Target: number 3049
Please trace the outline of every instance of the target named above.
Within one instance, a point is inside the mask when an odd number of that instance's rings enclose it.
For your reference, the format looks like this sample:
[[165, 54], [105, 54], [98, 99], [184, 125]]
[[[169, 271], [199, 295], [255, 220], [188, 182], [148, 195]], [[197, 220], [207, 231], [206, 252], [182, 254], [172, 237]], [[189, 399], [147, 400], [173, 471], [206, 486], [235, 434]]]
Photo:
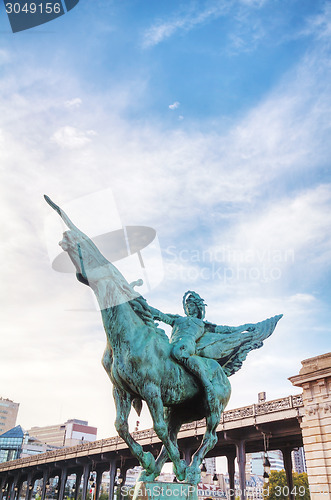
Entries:
[[53, 14], [53, 13], [57, 14], [61, 13], [61, 3], [53, 3], [55, 4], [49, 2], [45, 3], [26, 3], [22, 4], [17, 2], [13, 3], [9, 2], [5, 4], [7, 13], [10, 14], [14, 13], [15, 14], [23, 13], [30, 14], [34, 14], [36, 13], [41, 14], [45, 13], [46, 14]]

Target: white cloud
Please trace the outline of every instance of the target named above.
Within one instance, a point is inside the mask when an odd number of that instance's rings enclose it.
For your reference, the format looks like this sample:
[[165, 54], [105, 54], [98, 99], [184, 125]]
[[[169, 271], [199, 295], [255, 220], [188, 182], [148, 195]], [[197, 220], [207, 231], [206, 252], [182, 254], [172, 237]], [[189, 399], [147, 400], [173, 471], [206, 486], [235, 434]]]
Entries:
[[304, 35], [302, 36], [313, 35], [319, 39], [329, 39], [331, 35], [331, 7], [330, 3], [326, 2], [324, 6], [323, 11], [317, 15], [312, 16], [308, 18], [306, 27], [301, 31], [300, 31], [298, 35]]
[[[175, 242], [178, 248], [207, 248], [225, 245], [241, 252], [252, 249], [256, 262], [269, 263], [264, 251], [294, 249], [296, 259], [287, 262], [288, 273], [301, 273], [294, 289], [289, 290], [281, 279], [268, 295], [261, 284], [241, 282], [227, 287], [219, 280], [198, 279], [194, 282], [203, 296], [209, 299], [208, 319], [224, 324], [250, 320], [254, 321], [283, 311], [285, 315], [276, 332], [257, 355], [256, 364], [269, 355], [292, 360], [288, 375], [295, 374], [294, 364], [312, 351], [318, 355], [321, 340], [330, 334], [321, 328], [320, 310], [322, 306], [309, 269], [329, 269], [330, 231], [330, 187], [323, 179], [323, 165], [328, 165], [330, 156], [329, 131], [330, 96], [328, 60], [310, 54], [272, 93], [224, 133], [215, 119], [211, 125], [204, 123], [204, 133], [191, 122], [188, 128], [168, 130], [160, 123], [138, 123], [122, 118], [136, 99], [133, 87], [109, 89], [97, 98], [82, 94], [84, 104], [78, 124], [62, 126], [72, 113], [62, 106], [75, 91], [75, 81], [62, 87], [54, 76], [41, 76], [36, 90], [36, 71], [25, 74], [21, 67], [21, 78], [1, 80], [2, 91], [0, 124], [2, 133], [0, 144], [2, 217], [4, 229], [0, 255], [2, 282], [6, 284], [1, 301], [2, 328], [1, 348], [8, 354], [0, 367], [0, 378], [8, 396], [21, 402], [20, 421], [24, 427], [53, 423], [72, 417], [85, 418], [99, 427], [101, 436], [109, 434], [113, 411], [109, 383], [100, 363], [104, 342], [104, 335], [98, 314], [86, 312], [91, 300], [87, 289], [72, 276], [56, 273], [50, 267], [42, 229], [44, 216], [48, 216], [50, 210], [41, 197], [45, 191], [59, 203], [107, 187], [112, 188], [123, 223], [153, 226], [158, 232], [161, 245]], [[193, 284], [189, 277], [179, 281], [168, 279], [148, 297], [154, 306], [180, 313], [182, 293]], [[249, 363], [248, 359], [237, 386], [247, 403], [251, 403], [257, 387], [262, 390], [260, 377]], [[291, 388], [284, 384], [284, 373], [277, 372], [277, 388], [273, 366], [262, 383], [271, 387], [276, 398], [281, 391], [291, 392]], [[175, 273], [199, 272], [200, 265], [181, 262], [176, 266]], [[303, 182], [305, 173], [315, 184], [310, 188]], [[65, 409], [60, 419], [58, 409], [62, 403]], [[311, 346], [311, 333], [313, 325], [315, 346]], [[101, 140], [91, 141], [96, 132]], [[316, 172], [322, 177], [316, 186]]]
[[177, 101], [173, 102], [175, 103], [169, 105], [169, 109], [173, 110], [177, 109], [180, 105], [181, 104]]
[[168, 21], [159, 21], [146, 30], [143, 37], [143, 46], [144, 48], [155, 46], [171, 36], [180, 30], [189, 31], [195, 27], [225, 14], [228, 10], [228, 4], [223, 2], [208, 2], [207, 7], [202, 10], [198, 10], [191, 5], [188, 7], [186, 12], [178, 14]]
[[[273, 200], [260, 214], [244, 215], [240, 224], [233, 228], [227, 236], [227, 240], [231, 242], [233, 252], [229, 257], [229, 262], [234, 261], [243, 263], [248, 261], [257, 265], [260, 260], [269, 261], [271, 265], [275, 264], [284, 265], [291, 265], [300, 253], [301, 258], [310, 253], [313, 245], [314, 249], [314, 257], [310, 257], [311, 266], [317, 262], [328, 263], [331, 251], [331, 235], [328, 229], [331, 225], [331, 215], [328, 208], [331, 204], [331, 184], [325, 184], [301, 193], [296, 197]], [[245, 242], [244, 247], [241, 242]]]
[[306, 304], [308, 304], [316, 301], [316, 298], [312, 295], [310, 294], [298, 293], [294, 295], [290, 297], [289, 296], [289, 301], [292, 302]]
[[65, 106], [68, 108], [75, 109], [80, 107], [82, 103], [82, 101], [79, 97], [75, 98], [65, 101]]
[[8, 51], [3, 49], [0, 49], [0, 65], [3, 65], [9, 62], [10, 60], [10, 55]]
[[146, 48], [155, 46], [179, 32], [188, 32], [198, 26], [212, 21], [229, 13], [233, 7], [236, 21], [239, 22], [239, 27], [246, 26], [245, 30], [251, 29], [252, 33], [249, 38], [249, 43], [244, 41], [239, 34], [233, 34], [232, 43], [235, 49], [244, 48], [245, 50], [252, 50], [248, 45], [256, 44], [258, 39], [261, 39], [264, 34], [264, 31], [255, 20], [252, 26], [252, 18], [247, 23], [247, 9], [257, 9], [262, 7], [268, 0], [230, 0], [226, 2], [218, 0], [204, 2], [204, 6], [188, 1], [185, 10], [178, 11], [171, 17], [166, 20], [158, 20], [144, 32], [142, 45]]
[[65, 148], [74, 149], [80, 148], [86, 145], [91, 141], [90, 137], [96, 135], [96, 131], [90, 130], [85, 132], [81, 131], [74, 127], [68, 126], [64, 126], [55, 131], [50, 139], [61, 147]]

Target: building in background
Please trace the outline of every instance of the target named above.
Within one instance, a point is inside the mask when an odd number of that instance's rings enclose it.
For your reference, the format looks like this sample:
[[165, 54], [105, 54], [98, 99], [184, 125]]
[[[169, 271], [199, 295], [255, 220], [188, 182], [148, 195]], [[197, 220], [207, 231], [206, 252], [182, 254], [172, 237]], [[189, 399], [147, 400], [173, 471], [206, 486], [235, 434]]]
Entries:
[[[264, 456], [264, 452], [260, 452], [256, 453], [246, 454], [246, 473], [258, 476], [263, 476], [264, 470], [263, 466]], [[268, 456], [271, 466], [271, 470], [279, 471], [284, 469], [284, 465], [282, 452], [279, 450], [268, 451]]]
[[22, 450], [23, 443], [27, 442], [28, 437], [20, 425], [15, 427], [0, 435], [0, 463], [5, 462], [19, 458]]
[[20, 458], [24, 458], [29, 457], [29, 456], [56, 450], [60, 448], [59, 447], [50, 445], [45, 443], [43, 443], [37, 439], [31, 436], [28, 436], [28, 433], [26, 433], [27, 437], [27, 439], [23, 442], [21, 450]]
[[213, 458], [208, 458], [204, 459], [205, 465], [207, 470], [207, 474], [209, 474], [214, 475], [216, 472], [216, 457], [211, 457]]
[[19, 425], [0, 435], [0, 463], [30, 456], [58, 449], [58, 447], [46, 444], [39, 441], [35, 438], [29, 436], [28, 432], [24, 431], [20, 425]]
[[292, 456], [293, 470], [298, 473], [307, 473], [307, 470], [305, 456], [303, 447], [297, 449], [292, 451]]
[[5, 398], [0, 397], [0, 435], [15, 427], [16, 425], [17, 416], [19, 407], [19, 403], [16, 403], [8, 399], [3, 399]]
[[58, 447], [68, 447], [73, 446], [87, 442], [95, 441], [97, 437], [97, 428], [89, 426], [87, 421], [72, 419], [64, 423], [51, 426], [39, 427], [33, 427], [28, 430], [29, 436], [32, 436], [43, 443]]

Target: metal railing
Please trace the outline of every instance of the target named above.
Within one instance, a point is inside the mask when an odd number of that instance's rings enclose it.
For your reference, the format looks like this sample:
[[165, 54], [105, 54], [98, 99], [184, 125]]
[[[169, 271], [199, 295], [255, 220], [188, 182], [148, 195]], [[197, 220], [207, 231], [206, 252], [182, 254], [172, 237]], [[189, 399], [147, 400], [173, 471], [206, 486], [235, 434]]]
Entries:
[[[220, 423], [224, 423], [264, 415], [281, 411], [303, 407], [302, 395], [295, 395], [261, 403], [226, 411], [222, 414]], [[114, 446], [116, 450], [116, 446], [125, 442], [118, 436], [108, 438], [61, 449], [11, 461], [10, 464], [18, 467], [24, 465], [28, 467], [29, 463], [39, 461], [44, 462], [53, 457], [60, 459], [64, 456], [73, 455], [86, 451], [89, 453], [97, 449], [101, 451], [106, 448]], [[150, 439], [151, 443], [157, 436], [153, 428], [145, 430], [133, 432], [132, 435], [135, 440], [143, 440]], [[200, 428], [205, 426], [205, 419], [182, 425], [180, 432]], [[8, 467], [8, 461], [0, 465], [0, 470]]]

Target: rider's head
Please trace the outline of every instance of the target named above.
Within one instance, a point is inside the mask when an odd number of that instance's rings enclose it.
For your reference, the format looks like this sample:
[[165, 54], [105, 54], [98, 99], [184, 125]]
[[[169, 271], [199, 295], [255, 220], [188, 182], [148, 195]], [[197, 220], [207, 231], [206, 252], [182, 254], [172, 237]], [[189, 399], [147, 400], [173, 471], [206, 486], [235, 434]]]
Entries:
[[205, 304], [203, 299], [197, 293], [193, 291], [189, 291], [184, 294], [183, 299], [183, 307], [186, 315], [196, 317], [204, 320], [205, 314], [205, 308], [206, 304]]

